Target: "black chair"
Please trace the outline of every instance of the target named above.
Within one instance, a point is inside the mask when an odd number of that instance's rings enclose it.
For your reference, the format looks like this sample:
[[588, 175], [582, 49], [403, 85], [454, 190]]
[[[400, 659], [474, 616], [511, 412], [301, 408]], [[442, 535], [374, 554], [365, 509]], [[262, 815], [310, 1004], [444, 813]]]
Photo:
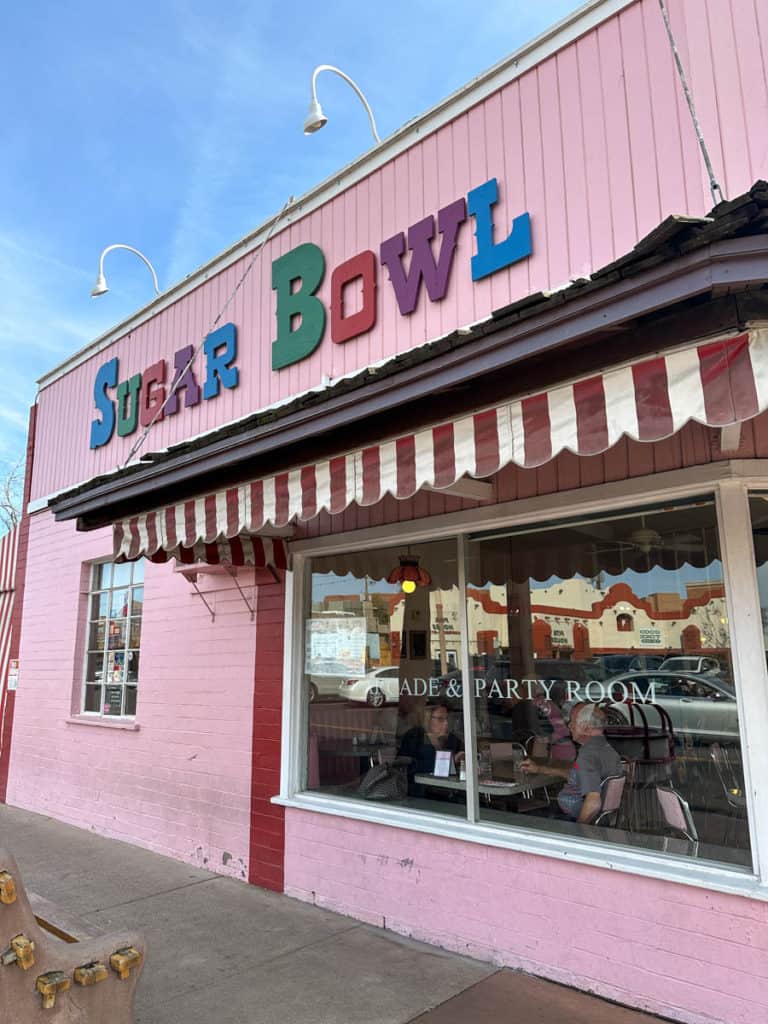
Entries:
[[728, 817], [728, 821], [723, 841], [727, 845], [736, 820], [745, 818], [747, 802], [742, 783], [732, 762], [728, 750], [716, 742], [710, 746], [710, 756], [728, 805], [732, 813]]

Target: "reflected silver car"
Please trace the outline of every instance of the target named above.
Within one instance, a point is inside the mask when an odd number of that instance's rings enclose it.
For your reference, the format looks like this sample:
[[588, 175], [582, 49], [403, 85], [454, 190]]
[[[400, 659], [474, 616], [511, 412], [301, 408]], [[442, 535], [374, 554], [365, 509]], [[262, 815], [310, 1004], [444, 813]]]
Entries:
[[737, 707], [735, 692], [717, 676], [688, 672], [657, 671], [642, 673], [626, 673], [613, 678], [605, 684], [614, 703], [620, 705], [629, 699], [640, 705], [644, 702], [659, 704], [670, 717], [676, 736], [687, 736], [696, 741], [737, 743], [739, 739]]
[[715, 657], [684, 655], [666, 658], [658, 667], [660, 671], [689, 672], [696, 674], [713, 673], [720, 673], [720, 663]]

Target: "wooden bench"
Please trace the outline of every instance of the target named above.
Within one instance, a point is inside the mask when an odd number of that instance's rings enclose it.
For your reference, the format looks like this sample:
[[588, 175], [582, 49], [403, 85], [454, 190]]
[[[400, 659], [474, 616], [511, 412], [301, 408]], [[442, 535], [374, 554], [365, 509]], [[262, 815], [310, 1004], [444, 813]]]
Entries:
[[15, 859], [0, 848], [0, 1021], [24, 1024], [52, 1019], [61, 1024], [133, 1024], [134, 995], [144, 962], [145, 945], [141, 935], [133, 932], [103, 933], [99, 928], [37, 895], [26, 893]]

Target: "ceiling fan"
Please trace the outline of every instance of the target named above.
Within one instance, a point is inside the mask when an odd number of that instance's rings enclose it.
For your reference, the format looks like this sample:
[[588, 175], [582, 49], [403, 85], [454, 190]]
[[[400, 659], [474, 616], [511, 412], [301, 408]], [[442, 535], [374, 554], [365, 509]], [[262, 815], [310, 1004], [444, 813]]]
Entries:
[[630, 532], [626, 537], [604, 542], [597, 549], [598, 553], [609, 551], [625, 550], [634, 551], [647, 555], [655, 550], [662, 549], [681, 553], [688, 552], [702, 552], [706, 553], [709, 549], [701, 532], [671, 532], [663, 535], [655, 529], [646, 525], [645, 518], [641, 516], [641, 525]]

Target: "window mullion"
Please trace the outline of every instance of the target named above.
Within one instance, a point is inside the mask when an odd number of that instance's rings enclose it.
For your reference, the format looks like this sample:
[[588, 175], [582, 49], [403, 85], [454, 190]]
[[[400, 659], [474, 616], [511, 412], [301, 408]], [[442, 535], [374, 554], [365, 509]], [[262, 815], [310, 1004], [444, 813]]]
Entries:
[[303, 685], [304, 675], [304, 633], [305, 611], [310, 600], [309, 566], [303, 556], [293, 556], [293, 570], [285, 573], [285, 612], [283, 677], [284, 683], [282, 721], [283, 734], [287, 739], [281, 758], [281, 796], [292, 796], [307, 786], [309, 746], [308, 737], [309, 714], [307, 705], [308, 689]]
[[479, 819], [478, 770], [476, 722], [473, 674], [471, 670], [470, 643], [466, 587], [466, 539], [464, 535], [458, 535], [457, 542], [459, 620], [461, 635], [461, 653], [462, 697], [465, 763], [466, 767], [466, 799], [468, 820], [476, 823]]
[[747, 490], [740, 481], [729, 480], [719, 483], [717, 490], [717, 509], [726, 594], [729, 610], [731, 652], [737, 689], [745, 785], [749, 809], [748, 818], [754, 869], [764, 884], [768, 884], [768, 842], [764, 837], [768, 835], [768, 787], [759, 783], [768, 777], [768, 683], [759, 593], [757, 587], [753, 538]]

